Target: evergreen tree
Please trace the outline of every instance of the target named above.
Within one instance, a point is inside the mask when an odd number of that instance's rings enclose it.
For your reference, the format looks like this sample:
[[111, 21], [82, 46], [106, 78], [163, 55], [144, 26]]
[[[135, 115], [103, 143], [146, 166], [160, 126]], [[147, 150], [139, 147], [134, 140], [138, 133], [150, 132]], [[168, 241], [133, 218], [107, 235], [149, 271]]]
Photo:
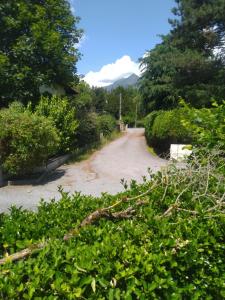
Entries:
[[225, 72], [225, 55], [224, 51], [225, 39], [225, 16], [223, 12], [225, 11], [225, 0], [204, 1], [190, 0], [176, 0], [178, 6], [172, 10], [177, 18], [170, 20], [173, 28], [169, 34], [163, 37], [163, 42], [147, 53], [141, 61], [144, 71], [141, 82], [140, 87], [144, 100], [147, 111], [172, 108], [178, 104], [178, 99], [181, 97], [196, 107], [206, 107], [211, 105], [211, 99], [215, 97], [218, 101], [223, 99], [225, 92], [224, 82]]

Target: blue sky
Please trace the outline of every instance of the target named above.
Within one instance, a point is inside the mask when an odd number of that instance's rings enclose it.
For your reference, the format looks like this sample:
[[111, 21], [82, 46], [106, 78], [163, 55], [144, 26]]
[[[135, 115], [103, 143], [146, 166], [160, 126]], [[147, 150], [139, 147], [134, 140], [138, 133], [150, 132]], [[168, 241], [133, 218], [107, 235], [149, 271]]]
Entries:
[[86, 75], [91, 85], [104, 85], [109, 84], [117, 79], [128, 75], [133, 72], [138, 73], [136, 70], [138, 66], [137, 62], [140, 57], [142, 57], [146, 50], [153, 48], [160, 40], [157, 34], [165, 34], [169, 32], [170, 26], [167, 19], [172, 17], [171, 9], [174, 5], [174, 0], [79, 0], [70, 0], [73, 12], [77, 15], [81, 17], [79, 27], [84, 29], [85, 34], [83, 40], [80, 45], [80, 50], [83, 55], [81, 60], [77, 65], [78, 73]]

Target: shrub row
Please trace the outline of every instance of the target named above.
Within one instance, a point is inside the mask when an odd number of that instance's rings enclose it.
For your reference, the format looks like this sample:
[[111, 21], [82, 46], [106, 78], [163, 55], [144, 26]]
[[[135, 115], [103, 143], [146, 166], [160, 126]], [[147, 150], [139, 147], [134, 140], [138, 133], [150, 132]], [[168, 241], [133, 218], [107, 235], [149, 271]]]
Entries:
[[50, 156], [57, 154], [65, 153], [71, 151], [75, 148], [89, 146], [100, 142], [100, 131], [106, 136], [111, 134], [116, 127], [116, 121], [111, 115], [98, 115], [93, 112], [87, 112], [82, 114], [82, 118], [76, 119], [76, 109], [66, 97], [54, 96], [50, 98], [46, 97], [42, 97], [39, 103], [33, 109], [29, 106], [26, 108], [19, 103], [14, 103], [7, 109], [0, 110], [0, 151], [1, 155], [0, 160], [4, 172], [9, 176], [19, 176], [28, 174], [37, 166], [44, 164]]
[[110, 135], [116, 128], [116, 122], [115, 118], [110, 115], [107, 114], [103, 115], [99, 115], [93, 112], [92, 112], [85, 114], [81, 120], [79, 122], [79, 126], [77, 136], [78, 146], [80, 147], [84, 147], [98, 144], [100, 141], [100, 133], [101, 133], [106, 137]]
[[36, 167], [45, 163], [50, 156], [69, 151], [74, 147], [76, 140], [76, 133], [78, 125], [78, 121], [76, 119], [75, 108], [71, 106], [67, 98], [54, 96], [50, 98], [47, 97], [43, 97], [33, 110], [29, 104], [26, 108], [19, 103], [14, 103], [7, 109], [2, 109], [0, 112], [0, 142], [1, 164], [5, 173], [9, 176], [19, 176], [28, 174]]
[[169, 111], [154, 111], [145, 118], [145, 133], [148, 144], [163, 152], [168, 151], [171, 143], [191, 143], [199, 147], [207, 147], [211, 148], [216, 147], [225, 149], [225, 122], [224, 118], [225, 114], [225, 102], [219, 105], [215, 101], [213, 104], [213, 108], [209, 109], [205, 108], [201, 109], [197, 109], [190, 107], [183, 102], [183, 108], [176, 109]]

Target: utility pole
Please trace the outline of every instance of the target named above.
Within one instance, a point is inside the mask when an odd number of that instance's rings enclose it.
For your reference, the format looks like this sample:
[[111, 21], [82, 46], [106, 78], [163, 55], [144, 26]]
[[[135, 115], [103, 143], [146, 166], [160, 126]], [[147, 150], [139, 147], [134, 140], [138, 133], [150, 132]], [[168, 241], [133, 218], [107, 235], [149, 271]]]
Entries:
[[122, 95], [120, 92], [119, 99], [120, 97], [119, 102], [119, 121], [123, 120], [122, 119]]
[[135, 129], [137, 126], [137, 120], [138, 106], [138, 101], [136, 101], [136, 105], [135, 118]]

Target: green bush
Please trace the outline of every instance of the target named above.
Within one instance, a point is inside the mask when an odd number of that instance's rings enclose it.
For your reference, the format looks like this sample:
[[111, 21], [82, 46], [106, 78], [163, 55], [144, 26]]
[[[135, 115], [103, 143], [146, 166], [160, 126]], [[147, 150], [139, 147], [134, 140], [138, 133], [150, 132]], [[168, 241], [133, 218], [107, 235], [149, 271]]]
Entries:
[[69, 100], [65, 97], [54, 96], [50, 98], [46, 97], [42, 97], [39, 103], [35, 108], [36, 114], [44, 116], [51, 119], [54, 125], [57, 129], [59, 133], [60, 140], [59, 147], [59, 151], [63, 152], [67, 152], [73, 149], [75, 145], [76, 141], [76, 135], [78, 127], [78, 122], [76, 118], [76, 111], [74, 107], [70, 105]]
[[99, 143], [100, 139], [100, 135], [98, 118], [97, 114], [93, 112], [92, 112], [84, 115], [82, 119], [79, 120], [79, 125], [77, 133], [77, 139], [79, 148], [80, 147], [90, 146]]
[[225, 101], [219, 106], [215, 101], [213, 104], [214, 107], [210, 109], [197, 109], [191, 108], [185, 105], [185, 111], [188, 118], [185, 118], [182, 123], [186, 128], [190, 128], [193, 133], [193, 143], [198, 147], [206, 147], [211, 149], [215, 147], [225, 150]]
[[112, 116], [108, 114], [106, 114], [98, 116], [99, 129], [101, 133], [103, 133], [104, 136], [109, 136], [116, 128], [116, 119]]
[[59, 140], [57, 131], [49, 120], [42, 116], [37, 116], [26, 110], [20, 104], [14, 104], [8, 109], [4, 109], [0, 110], [0, 157], [4, 172], [11, 176], [27, 174], [33, 170], [33, 168], [42, 164], [46, 161], [49, 156], [54, 154], [58, 146], [58, 142]]
[[137, 120], [136, 126], [138, 127], [136, 128], [144, 128], [145, 126], [145, 119], [141, 119]]
[[160, 152], [166, 152], [170, 149], [170, 144], [177, 143], [191, 143], [191, 130], [183, 125], [182, 120], [186, 118], [185, 113], [185, 109], [181, 108], [180, 109], [176, 109], [169, 111], [160, 111], [151, 113], [147, 118], [146, 123], [146, 134], [148, 143], [154, 147]]
[[[27, 247], [34, 248], [36, 242], [45, 241], [49, 244], [42, 250], [19, 262], [8, 262], [0, 268], [0, 299], [141, 299], [224, 299], [225, 295], [225, 258], [224, 251], [225, 229], [224, 206], [220, 204], [225, 192], [224, 173], [219, 169], [215, 169], [215, 162], [218, 158], [209, 152], [207, 156], [208, 161], [205, 167], [196, 163], [181, 171], [174, 168], [156, 175], [142, 185], [132, 184], [132, 189], [123, 194], [113, 196], [105, 195], [98, 199], [83, 196], [78, 193], [72, 196], [62, 192], [62, 199], [58, 202], [53, 200], [49, 203], [41, 202], [37, 212], [24, 211], [20, 209], [12, 208], [9, 214], [0, 214], [0, 256], [6, 256]], [[112, 216], [108, 218], [103, 218], [97, 222], [78, 230], [73, 238], [67, 242], [63, 240], [63, 235], [72, 228], [76, 228], [84, 218], [97, 209], [111, 205], [116, 202], [113, 212], [134, 208], [132, 216], [125, 218], [114, 220]], [[140, 204], [139, 200], [143, 200], [145, 204], [138, 207], [136, 200]], [[224, 156], [221, 161], [221, 165], [225, 165]]]
[[160, 111], [154, 111], [147, 115], [144, 120], [145, 134], [147, 141], [149, 145], [152, 145], [153, 141], [153, 137], [152, 130], [155, 119], [162, 111], [158, 110]]
[[131, 128], [135, 126], [135, 116], [130, 115], [126, 115], [122, 117], [123, 122], [129, 126], [127, 127], [131, 127]]

